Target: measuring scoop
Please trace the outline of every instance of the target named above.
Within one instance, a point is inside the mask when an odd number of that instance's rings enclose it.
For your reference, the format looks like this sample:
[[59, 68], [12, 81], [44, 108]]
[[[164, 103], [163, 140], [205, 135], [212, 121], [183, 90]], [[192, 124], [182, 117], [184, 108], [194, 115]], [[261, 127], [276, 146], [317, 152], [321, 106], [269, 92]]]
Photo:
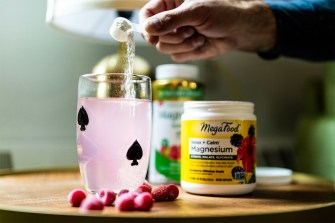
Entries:
[[128, 38], [127, 38], [129, 30], [130, 31], [135, 31], [141, 33], [143, 32], [143, 27], [139, 24], [133, 23], [127, 19], [122, 17], [117, 17], [113, 22], [113, 23], [110, 28], [109, 32], [112, 37], [116, 40], [120, 42], [126, 42]]

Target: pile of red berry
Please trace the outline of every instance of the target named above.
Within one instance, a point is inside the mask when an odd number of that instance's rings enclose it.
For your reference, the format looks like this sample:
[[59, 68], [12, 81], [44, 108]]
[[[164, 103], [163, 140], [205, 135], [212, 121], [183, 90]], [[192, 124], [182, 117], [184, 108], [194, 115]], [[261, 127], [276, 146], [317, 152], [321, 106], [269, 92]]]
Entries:
[[130, 191], [126, 189], [122, 190], [117, 194], [112, 191], [108, 189], [101, 189], [98, 194], [98, 196], [94, 195], [86, 195], [85, 191], [81, 189], [76, 189], [71, 191], [68, 196], [68, 200], [70, 204], [74, 207], [80, 207], [80, 212], [85, 213], [89, 211], [102, 211], [104, 208], [104, 206], [110, 206], [114, 205], [119, 211], [150, 211], [154, 204], [154, 201], [172, 201], [176, 199], [179, 194], [179, 190], [177, 186], [173, 184], [165, 185], [161, 185], [153, 189], [149, 184], [143, 184], [134, 191]]

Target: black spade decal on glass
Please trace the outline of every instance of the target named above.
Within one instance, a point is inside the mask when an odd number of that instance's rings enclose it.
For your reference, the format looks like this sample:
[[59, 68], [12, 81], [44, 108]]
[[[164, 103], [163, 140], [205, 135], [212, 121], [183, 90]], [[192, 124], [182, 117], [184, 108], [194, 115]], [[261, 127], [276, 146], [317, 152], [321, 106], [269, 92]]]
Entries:
[[78, 116], [78, 123], [81, 127], [80, 128], [81, 131], [85, 131], [86, 129], [86, 127], [84, 126], [88, 125], [89, 121], [89, 119], [86, 111], [83, 106], [79, 109]]
[[138, 165], [137, 159], [138, 160], [140, 160], [141, 159], [143, 155], [143, 151], [140, 145], [136, 139], [135, 141], [128, 150], [126, 155], [128, 160], [132, 160], [131, 166]]

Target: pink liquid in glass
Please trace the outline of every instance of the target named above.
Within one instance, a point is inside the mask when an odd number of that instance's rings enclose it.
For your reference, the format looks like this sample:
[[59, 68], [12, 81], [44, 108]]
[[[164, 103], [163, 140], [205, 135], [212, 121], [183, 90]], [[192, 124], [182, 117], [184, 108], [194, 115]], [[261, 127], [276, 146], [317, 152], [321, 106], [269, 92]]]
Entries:
[[[85, 185], [87, 190], [93, 192], [97, 192], [102, 188], [108, 188], [114, 191], [125, 189], [134, 189], [142, 184], [146, 175], [149, 161], [151, 128], [151, 101], [142, 99], [104, 98], [81, 98], [78, 102], [78, 112], [84, 108], [88, 121], [77, 125], [77, 148], [80, 170]], [[131, 145], [135, 145], [135, 149], [130, 150]]]

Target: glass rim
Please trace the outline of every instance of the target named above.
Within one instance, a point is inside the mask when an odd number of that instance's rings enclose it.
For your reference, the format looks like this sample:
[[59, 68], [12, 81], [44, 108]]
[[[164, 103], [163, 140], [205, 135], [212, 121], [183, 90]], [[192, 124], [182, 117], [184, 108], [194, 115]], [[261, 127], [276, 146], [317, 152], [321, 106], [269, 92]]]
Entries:
[[106, 83], [115, 81], [115, 79], [100, 79], [99, 81], [98, 77], [124, 77], [130, 76], [131, 78], [131, 82], [135, 82], [135, 83], [139, 82], [143, 82], [150, 81], [151, 79], [149, 76], [136, 74], [117, 73], [113, 73], [112, 72], [108, 73], [89, 73], [81, 75], [80, 78], [84, 78], [90, 81], [96, 82], [99, 83]]

